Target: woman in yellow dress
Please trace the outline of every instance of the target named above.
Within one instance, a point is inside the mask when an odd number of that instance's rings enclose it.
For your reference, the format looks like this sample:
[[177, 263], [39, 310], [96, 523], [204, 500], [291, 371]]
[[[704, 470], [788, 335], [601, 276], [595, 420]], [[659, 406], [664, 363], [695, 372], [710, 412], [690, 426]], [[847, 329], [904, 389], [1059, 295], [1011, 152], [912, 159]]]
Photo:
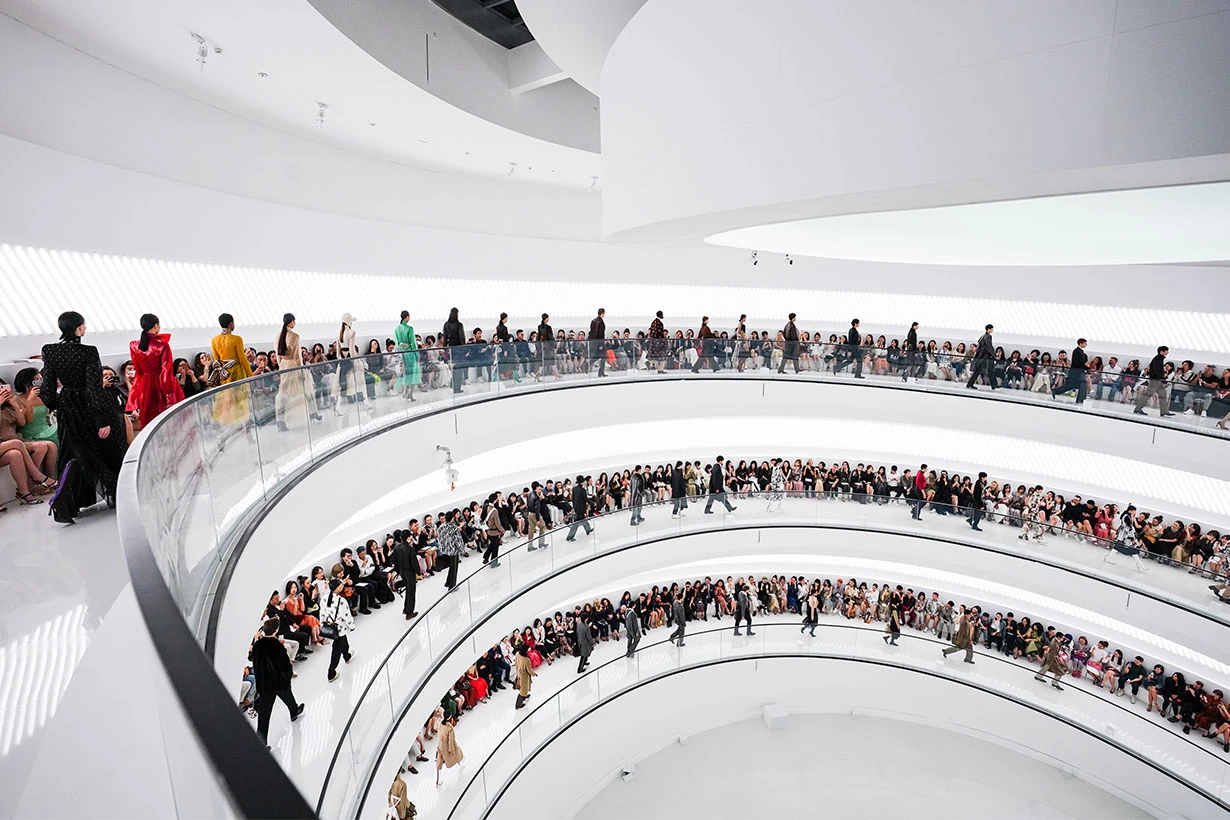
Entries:
[[233, 425], [250, 419], [248, 393], [245, 389], [225, 386], [252, 377], [252, 371], [246, 356], [243, 338], [234, 334], [234, 320], [232, 314], [224, 313], [218, 317], [222, 332], [212, 339], [211, 346], [215, 366], [223, 369], [222, 388], [213, 395], [213, 420], [221, 424]]

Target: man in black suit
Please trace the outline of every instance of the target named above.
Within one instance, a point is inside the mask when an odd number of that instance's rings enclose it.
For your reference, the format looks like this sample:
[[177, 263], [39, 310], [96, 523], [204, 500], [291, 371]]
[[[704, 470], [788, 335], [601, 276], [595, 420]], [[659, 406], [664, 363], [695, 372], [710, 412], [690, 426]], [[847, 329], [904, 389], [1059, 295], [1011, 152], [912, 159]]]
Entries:
[[1052, 392], [1052, 397], [1075, 390], [1076, 394], [1076, 405], [1082, 405], [1087, 395], [1088, 385], [1088, 357], [1085, 351], [1087, 340], [1081, 337], [1072, 352], [1068, 371], [1062, 384]]
[[862, 336], [859, 329], [860, 321], [857, 317], [851, 320], [851, 326], [846, 335], [845, 349], [847, 354], [852, 359], [848, 362], [842, 363], [835, 367], [834, 372], [838, 373], [848, 364], [853, 364], [855, 370], [854, 377], [862, 379], [863, 359], [861, 349]]
[[639, 464], [631, 473], [628, 486], [629, 500], [629, 507], [631, 515], [630, 525], [635, 526], [639, 524], [644, 520], [641, 514], [644, 495], [646, 491], [646, 479]]
[[777, 372], [780, 374], [784, 373], [785, 366], [787, 361], [793, 361], [794, 371], [797, 375], [800, 371], [799, 358], [800, 336], [795, 322], [796, 314], [792, 312], [788, 316], [788, 321], [782, 331], [784, 340], [782, 361]]
[[917, 380], [918, 374], [916, 370], [918, 353], [918, 335], [917, 331], [919, 324], [918, 322], [913, 322], [907, 334], [903, 354], [905, 365], [901, 370], [901, 377], [903, 382], [907, 381], [912, 372]]
[[677, 518], [685, 514], [688, 506], [686, 480], [683, 461], [677, 461], [670, 474], [672, 506], [672, 518]]
[[598, 377], [605, 377], [605, 369], [606, 359], [605, 352], [606, 342], [605, 323], [604, 318], [605, 312], [604, 308], [599, 308], [596, 317], [591, 320], [589, 335], [587, 340], [589, 359], [598, 361]]
[[711, 507], [717, 501], [723, 504], [729, 513], [733, 513], [737, 508], [731, 505], [726, 496], [726, 489], [724, 475], [724, 456], [718, 455], [709, 475], [709, 497], [704, 510], [704, 514], [711, 514]]
[[256, 680], [256, 691], [258, 695], [255, 706], [258, 716], [257, 730], [262, 740], [267, 740], [269, 724], [275, 699], [281, 699], [287, 707], [293, 723], [304, 712], [305, 704], [296, 702], [292, 689], [293, 668], [285, 648], [275, 636], [279, 628], [278, 619], [269, 619], [262, 625], [260, 638], [254, 642], [252, 650], [252, 670]]
[[993, 368], [994, 346], [992, 335], [994, 328], [993, 324], [986, 324], [984, 333], [978, 340], [971, 369], [971, 375], [966, 385], [968, 389], [976, 390], [975, 382], [980, 374], [985, 373], [992, 390], [997, 389]]
[[585, 476], [578, 475], [572, 490], [573, 521], [565, 541], [574, 541], [578, 529], [584, 527], [587, 535], [592, 534], [593, 529], [587, 519], [589, 498], [585, 486]]
[[418, 562], [414, 546], [407, 539], [413, 537], [413, 528], [417, 527], [417, 520], [412, 520], [410, 524], [412, 529], [410, 533], [403, 533], [399, 531], [394, 534], [395, 543], [392, 552], [392, 560], [394, 567], [404, 584], [404, 598], [403, 611], [406, 621], [410, 620], [418, 614], [415, 610]]
[[972, 505], [971, 514], [968, 519], [972, 530], [981, 531], [981, 529], [978, 525], [984, 514], [985, 508], [985, 491], [988, 477], [986, 472], [980, 472], [978, 478], [973, 487]]

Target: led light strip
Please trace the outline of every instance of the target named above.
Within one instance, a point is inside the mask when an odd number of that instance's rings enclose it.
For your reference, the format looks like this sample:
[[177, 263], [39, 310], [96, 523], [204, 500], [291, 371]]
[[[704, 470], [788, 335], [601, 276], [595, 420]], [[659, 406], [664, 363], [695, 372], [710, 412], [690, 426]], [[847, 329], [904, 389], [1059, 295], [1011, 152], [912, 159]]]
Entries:
[[[218, 313], [234, 312], [242, 325], [277, 325], [288, 309], [303, 323], [333, 323], [345, 309], [367, 319], [386, 318], [391, 327], [403, 305], [417, 317], [440, 318], [459, 305], [464, 317], [494, 317], [506, 311], [518, 322], [531, 328], [544, 309], [561, 318], [591, 316], [596, 305], [603, 304], [614, 324], [646, 326], [658, 308], [669, 317], [695, 317], [699, 309], [726, 320], [745, 312], [756, 322], [781, 323], [787, 310], [799, 313], [803, 330], [819, 325], [836, 329], [858, 315], [872, 325], [905, 327], [918, 320], [928, 332], [953, 331], [973, 340], [988, 320], [1013, 337], [1064, 339], [1079, 331], [1100, 349], [1118, 344], [1151, 347], [1164, 341], [1176, 350], [1230, 354], [1230, 314], [1036, 302], [1004, 299], [750, 287], [609, 282], [551, 282], [384, 276], [200, 264], [0, 244], [0, 280], [6, 283], [6, 299], [0, 302], [0, 336], [55, 334], [58, 313], [69, 308], [81, 311], [92, 329], [103, 331], [136, 330], [139, 314], [153, 310], [167, 328], [215, 328]], [[133, 293], [133, 282], [140, 282], [140, 298]]]

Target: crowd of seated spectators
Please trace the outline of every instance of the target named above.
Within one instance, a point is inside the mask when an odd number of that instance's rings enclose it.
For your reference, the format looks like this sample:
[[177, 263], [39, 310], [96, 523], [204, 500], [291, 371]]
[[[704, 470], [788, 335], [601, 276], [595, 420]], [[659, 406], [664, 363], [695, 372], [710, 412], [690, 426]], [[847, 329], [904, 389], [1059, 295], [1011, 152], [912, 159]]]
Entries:
[[[354, 616], [369, 615], [405, 594], [406, 584], [392, 558], [399, 544], [410, 545], [415, 569], [415, 584], [446, 570], [455, 585], [458, 565], [469, 556], [498, 563], [498, 547], [506, 537], [529, 538], [528, 550], [544, 544], [546, 531], [566, 526], [572, 538], [582, 520], [602, 516], [613, 522], [617, 513], [629, 513], [633, 522], [640, 521], [645, 503], [672, 501], [672, 516], [686, 515], [690, 502], [713, 497], [714, 486], [734, 499], [767, 498], [770, 507], [788, 497], [827, 499], [835, 503], [898, 505], [968, 522], [979, 508], [990, 522], [1021, 530], [1018, 537], [1056, 535], [1109, 548], [1131, 549], [1219, 581], [1211, 587], [1219, 599], [1230, 604], [1230, 587], [1225, 582], [1230, 535], [1126, 507], [1063, 495], [1043, 489], [921, 467], [918, 471], [891, 466], [776, 459], [758, 461], [693, 460], [620, 470], [572, 479], [549, 479], [506, 494], [497, 492], [458, 508], [409, 520], [408, 526], [344, 551], [331, 567], [317, 566], [273, 590], [256, 620], [278, 619], [280, 637], [293, 661], [300, 662], [328, 640], [318, 615], [334, 578]], [[531, 633], [553, 633], [542, 656], [548, 663], [571, 646], [575, 623], [555, 617], [530, 626]], [[600, 638], [618, 632], [610, 617], [620, 608], [605, 598], [582, 610], [600, 613], [607, 626], [595, 625]], [[455, 559], [442, 549], [440, 526], [447, 519], [455, 521], [462, 547]], [[719, 615], [729, 612], [730, 598], [718, 584], [710, 586], [703, 602]], [[836, 611], [868, 614], [862, 603], [851, 611], [849, 596], [826, 589], [824, 597]], [[463, 710], [481, 689], [459, 679], [452, 702]], [[665, 623], [666, 608], [639, 609], [648, 628]], [[240, 706], [251, 710], [254, 679], [246, 668]], [[474, 674], [483, 679], [487, 663], [499, 669], [499, 658], [488, 653]], [[1027, 646], [1005, 635], [1008, 649], [1031, 655]], [[797, 596], [779, 596], [778, 609], [790, 610]], [[773, 599], [764, 599], [757, 586], [762, 606], [773, 612]], [[486, 691], [498, 691], [501, 681], [488, 680]], [[688, 611], [702, 613], [694, 596]], [[1072, 658], [1080, 663], [1079, 641]]]
[[[1055, 670], [1135, 704], [1146, 701], [1146, 712], [1218, 743], [1230, 754], [1230, 708], [1222, 691], [1164, 666], [1098, 639], [1067, 634], [1031, 616], [989, 611], [948, 600], [940, 593], [852, 579], [811, 578], [783, 574], [766, 577], [699, 578], [692, 581], [664, 583], [639, 592], [625, 591], [617, 602], [605, 597], [533, 619], [533, 623], [511, 632], [474, 661], [440, 699], [440, 703], [419, 732], [398, 773], [419, 774], [414, 764], [428, 760], [426, 742], [434, 738], [445, 721], [457, 726], [465, 714], [490, 701], [496, 693], [512, 688], [520, 692], [517, 709], [533, 694], [518, 672], [517, 655], [524, 655], [532, 671], [567, 657], [581, 657], [578, 675], [589, 665], [589, 652], [604, 642], [620, 642], [622, 633], [634, 632], [626, 654], [630, 658], [641, 635], [655, 629], [675, 629], [680, 613], [687, 624], [734, 617], [739, 590], [749, 596], [755, 616], [800, 616], [800, 632], [814, 634], [821, 617], [871, 623], [892, 621], [907, 635], [912, 632], [952, 641], [963, 618], [971, 618], [973, 643], [983, 648], [1037, 667], [1034, 676], [1042, 681], [1044, 671]], [[1047, 655], [1051, 646], [1058, 655], [1053, 662]]]

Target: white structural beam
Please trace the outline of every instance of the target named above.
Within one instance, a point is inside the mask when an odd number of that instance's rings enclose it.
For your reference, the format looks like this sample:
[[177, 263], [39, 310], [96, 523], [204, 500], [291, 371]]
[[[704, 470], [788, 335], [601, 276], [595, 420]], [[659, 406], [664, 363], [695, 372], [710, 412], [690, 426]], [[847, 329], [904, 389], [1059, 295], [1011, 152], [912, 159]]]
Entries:
[[510, 90], [515, 94], [521, 94], [568, 79], [568, 75], [553, 62], [535, 40], [508, 51], [508, 74]]

